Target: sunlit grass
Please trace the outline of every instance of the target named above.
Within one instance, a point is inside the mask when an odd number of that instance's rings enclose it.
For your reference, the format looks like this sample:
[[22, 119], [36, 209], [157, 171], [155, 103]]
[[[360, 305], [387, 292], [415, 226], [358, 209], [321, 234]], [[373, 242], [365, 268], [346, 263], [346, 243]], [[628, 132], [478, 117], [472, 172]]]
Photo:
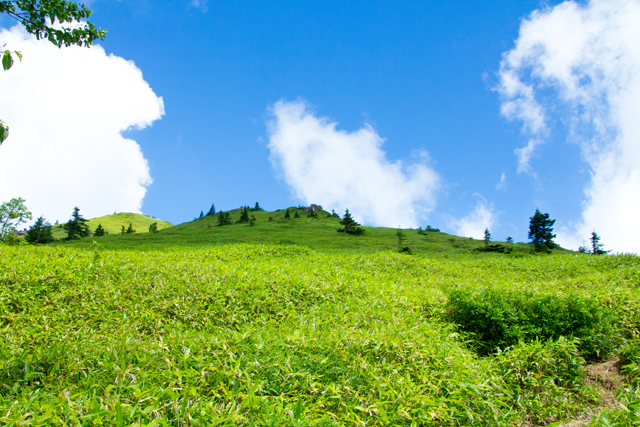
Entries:
[[469, 339], [444, 320], [448, 292], [454, 289], [507, 288], [542, 295], [574, 295], [599, 301], [614, 311], [614, 344], [621, 348], [638, 330], [640, 262], [636, 256], [591, 257], [578, 255], [528, 256], [521, 258], [489, 254], [465, 254], [442, 257], [409, 256], [388, 251], [366, 254], [313, 251], [301, 246], [263, 245], [225, 245], [201, 248], [141, 246], [136, 250], [101, 248], [99, 244], [87, 247], [0, 247], [0, 423], [8, 425], [132, 425], [510, 425], [526, 422], [543, 423], [570, 418], [590, 406], [597, 406], [595, 391], [580, 382], [584, 358], [570, 338], [549, 342], [531, 342], [482, 357], [475, 353]]

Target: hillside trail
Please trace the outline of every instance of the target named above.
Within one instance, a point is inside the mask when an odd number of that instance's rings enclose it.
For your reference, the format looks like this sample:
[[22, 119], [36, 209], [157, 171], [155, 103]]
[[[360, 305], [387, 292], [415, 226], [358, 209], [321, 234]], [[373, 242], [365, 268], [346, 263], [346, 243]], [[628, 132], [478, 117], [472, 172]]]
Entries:
[[616, 393], [623, 381], [624, 377], [620, 372], [622, 362], [618, 359], [613, 359], [600, 363], [589, 364], [585, 366], [586, 375], [584, 381], [588, 384], [593, 386], [601, 393], [600, 400], [600, 406], [592, 408], [575, 419], [560, 425], [557, 427], [581, 427], [589, 425], [593, 418], [599, 414], [605, 409], [610, 409], [615, 407], [618, 403], [616, 399]]

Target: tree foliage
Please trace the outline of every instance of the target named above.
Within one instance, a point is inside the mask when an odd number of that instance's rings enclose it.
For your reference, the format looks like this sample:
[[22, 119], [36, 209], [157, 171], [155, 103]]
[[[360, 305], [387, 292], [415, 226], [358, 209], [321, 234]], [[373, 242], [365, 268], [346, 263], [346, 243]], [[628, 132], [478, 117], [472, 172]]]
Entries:
[[101, 237], [105, 235], [107, 233], [100, 223], [94, 232], [94, 236], [97, 237]]
[[78, 206], [76, 206], [70, 219], [67, 223], [63, 225], [63, 229], [67, 232], [67, 240], [73, 240], [78, 239], [89, 236], [91, 234], [89, 228], [87, 224], [87, 220], [80, 215]]
[[242, 208], [240, 217], [237, 223], [243, 223], [248, 222], [250, 221], [249, 214], [249, 208], [248, 206], [244, 206], [246, 207]]
[[542, 214], [537, 208], [534, 216], [530, 218], [530, 221], [528, 237], [534, 246], [534, 250], [536, 253], [542, 251], [547, 252], [555, 247], [553, 240], [556, 236], [553, 232], [553, 226], [556, 220], [551, 220], [548, 213]]
[[208, 210], [207, 216], [214, 215], [216, 213], [215, 206], [213, 203], [212, 204], [209, 211]]
[[[75, 45], [88, 47], [96, 40], [102, 40], [106, 35], [106, 31], [96, 27], [90, 21], [84, 21], [92, 15], [92, 11], [84, 5], [64, 0], [0, 0], [0, 13], [3, 13], [16, 20], [25, 27], [26, 31], [34, 35], [38, 40], [46, 39], [58, 47]], [[7, 45], [3, 45], [3, 49], [0, 53], [2, 57], [2, 66], [5, 71], [9, 70], [14, 63], [14, 54], [21, 62], [22, 56], [19, 51], [4, 49]], [[0, 145], [9, 136], [9, 127], [0, 119]], [[70, 23], [82, 25], [62, 26], [54, 26], [57, 22], [61, 24]]]
[[359, 227], [359, 225], [352, 217], [348, 209], [346, 209], [344, 217], [340, 222], [343, 227], [337, 230], [339, 232], [343, 232], [348, 234], [352, 234], [356, 235], [364, 233], [364, 228]]
[[31, 226], [28, 230], [25, 236], [25, 240], [31, 243], [38, 243], [42, 244], [46, 243], [50, 243], [54, 241], [54, 238], [52, 234], [52, 227], [50, 223], [41, 215]]
[[[21, 23], [29, 33], [35, 35], [38, 40], [46, 39], [58, 47], [75, 45], [88, 47], [96, 40], [102, 40], [106, 35], [106, 31], [95, 27], [90, 21], [83, 21], [92, 15], [92, 11], [85, 5], [63, 0], [0, 0], [0, 13], [4, 13]], [[82, 25], [69, 27], [65, 26], [60, 27], [54, 26], [56, 21], [62, 24], [69, 23], [82, 23]]]
[[218, 215], [218, 226], [222, 226], [231, 224], [230, 214], [227, 212], [220, 211]]
[[609, 252], [604, 250], [604, 246], [600, 241], [601, 237], [597, 235], [598, 234], [594, 231], [593, 230], [590, 240], [592, 245], [592, 249], [591, 253], [594, 255], [601, 255], [605, 254]]
[[11, 200], [0, 205], [0, 240], [4, 241], [7, 236], [14, 233], [18, 224], [25, 223], [33, 217], [31, 213], [24, 204], [25, 200], [21, 198], [12, 198]]
[[157, 222], [153, 222], [155, 223], [150, 224], [149, 229], [149, 233], [153, 234], [158, 232]]
[[484, 232], [484, 237], [483, 239], [485, 248], [486, 248], [491, 240], [491, 234], [487, 227]]
[[126, 231], [126, 234], [132, 234], [136, 233], [136, 231], [133, 227], [131, 222], [129, 225], [129, 226]]

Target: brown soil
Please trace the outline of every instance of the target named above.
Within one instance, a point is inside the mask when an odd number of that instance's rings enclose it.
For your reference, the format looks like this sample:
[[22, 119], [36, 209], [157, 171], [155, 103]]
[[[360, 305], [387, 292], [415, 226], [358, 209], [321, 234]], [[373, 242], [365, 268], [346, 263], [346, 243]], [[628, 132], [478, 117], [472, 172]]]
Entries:
[[590, 385], [594, 386], [601, 394], [600, 399], [600, 406], [591, 409], [577, 418], [558, 427], [581, 427], [586, 426], [592, 421], [593, 417], [598, 415], [602, 410], [615, 407], [618, 403], [616, 399], [616, 392], [619, 388], [624, 378], [620, 373], [621, 363], [620, 359], [614, 359], [600, 363], [590, 364], [585, 367], [585, 382]]

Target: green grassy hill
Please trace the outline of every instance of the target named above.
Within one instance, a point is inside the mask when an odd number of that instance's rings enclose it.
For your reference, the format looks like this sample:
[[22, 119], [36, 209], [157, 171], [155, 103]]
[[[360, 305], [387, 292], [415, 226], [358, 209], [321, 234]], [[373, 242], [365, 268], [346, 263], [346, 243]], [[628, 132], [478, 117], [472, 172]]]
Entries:
[[[237, 223], [241, 214], [240, 208], [229, 212], [232, 225], [218, 226], [218, 213], [165, 229], [155, 234], [123, 235], [113, 235], [99, 238], [99, 242], [105, 247], [114, 248], [138, 248], [142, 246], [201, 246], [237, 244], [241, 243], [298, 245], [324, 252], [347, 252], [368, 253], [391, 250], [395, 251], [397, 243], [396, 229], [392, 228], [364, 226], [365, 232], [361, 235], [352, 235], [336, 232], [340, 228], [339, 219], [324, 211], [317, 212], [317, 217], [311, 217], [301, 208], [288, 208], [291, 219], [284, 219], [286, 209], [271, 212], [260, 210], [250, 212], [250, 216], [255, 217], [255, 224]], [[403, 246], [408, 246], [413, 253], [469, 253], [484, 246], [483, 241], [469, 238], [455, 236], [440, 232], [425, 232], [421, 235], [417, 229], [402, 230], [406, 237]], [[512, 256], [522, 256], [531, 252], [530, 245], [522, 243], [513, 244]], [[88, 245], [96, 238], [88, 238], [73, 244]], [[558, 248], [555, 252], [570, 252]], [[297, 212], [300, 218], [294, 218]]]
[[[160, 220], [143, 215], [134, 213], [119, 213], [90, 219], [87, 223], [92, 234], [100, 223], [110, 235], [120, 234], [122, 225], [128, 228], [130, 222], [137, 233], [148, 233], [149, 225], [157, 221], [158, 229], [164, 229], [174, 226], [169, 222]], [[68, 234], [64, 231], [62, 223], [53, 227], [53, 235], [55, 239], [64, 239]]]

